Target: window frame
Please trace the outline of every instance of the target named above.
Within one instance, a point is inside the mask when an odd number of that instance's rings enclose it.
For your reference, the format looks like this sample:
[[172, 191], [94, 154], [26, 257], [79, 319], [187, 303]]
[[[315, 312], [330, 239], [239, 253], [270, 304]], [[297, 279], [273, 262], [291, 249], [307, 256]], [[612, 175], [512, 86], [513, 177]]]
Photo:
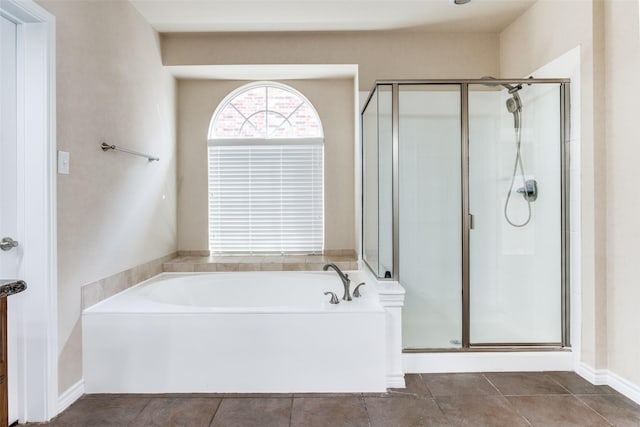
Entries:
[[[229, 144], [236, 141], [240, 144], [243, 141], [249, 141], [254, 142], [260, 140], [267, 141], [298, 140], [302, 141], [313, 140], [317, 140], [322, 143], [324, 142], [324, 129], [318, 113], [314, 106], [307, 97], [292, 87], [284, 84], [270, 81], [260, 81], [247, 84], [235, 89], [224, 98], [217, 107], [212, 116], [208, 131], [208, 141], [209, 145], [224, 144]], [[267, 87], [267, 92], [265, 98], [265, 112], [269, 113], [268, 104], [268, 88], [271, 87], [290, 92], [301, 99], [302, 105], [307, 104], [311, 109], [319, 126], [320, 135], [312, 137], [298, 137], [294, 138], [280, 137], [269, 137], [269, 134], [265, 137], [239, 138], [234, 137], [230, 138], [215, 137], [215, 124], [219, 115], [236, 98], [246, 92], [261, 87]]]
[[[321, 147], [321, 164], [320, 170], [321, 182], [321, 189], [319, 193], [322, 205], [321, 209], [322, 219], [321, 224], [320, 246], [310, 251], [285, 251], [281, 250], [265, 251], [255, 250], [249, 245], [248, 250], [235, 251], [231, 250], [222, 250], [212, 247], [212, 226], [216, 225], [212, 220], [211, 210], [212, 184], [207, 178], [208, 204], [208, 229], [209, 249], [211, 253], [220, 254], [266, 254], [270, 253], [287, 254], [320, 254], [324, 253], [325, 233], [324, 154], [324, 130], [318, 112], [308, 98], [292, 87], [284, 84], [268, 81], [259, 81], [244, 85], [230, 92], [219, 104], [212, 115], [208, 131], [207, 148], [207, 175], [211, 175], [211, 149], [216, 147], [267, 146], [297, 146], [312, 145]], [[268, 114], [272, 111], [284, 117], [284, 115], [269, 109], [269, 93], [268, 89], [272, 87], [288, 92], [300, 100], [300, 104], [295, 107], [291, 115], [286, 118], [284, 124], [292, 114], [303, 106], [307, 106], [313, 114], [320, 136], [304, 137], [270, 137], [268, 124], [265, 128], [266, 137], [215, 137], [215, 126], [220, 115], [234, 99], [251, 90], [265, 87], [264, 110], [257, 110]], [[248, 117], [241, 113], [246, 121], [235, 130], [238, 134], [254, 112]]]

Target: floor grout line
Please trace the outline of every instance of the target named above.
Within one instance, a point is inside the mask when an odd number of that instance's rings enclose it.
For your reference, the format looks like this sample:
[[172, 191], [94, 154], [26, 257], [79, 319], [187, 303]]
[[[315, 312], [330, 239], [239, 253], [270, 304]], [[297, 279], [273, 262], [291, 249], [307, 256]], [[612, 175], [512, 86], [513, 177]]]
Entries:
[[361, 395], [360, 399], [362, 400], [362, 403], [364, 407], [366, 415], [367, 415], [368, 426], [371, 427], [372, 425], [371, 420], [365, 398]]
[[533, 424], [524, 414], [520, 413], [520, 412], [516, 406], [508, 399], [508, 396], [501, 394], [501, 396], [507, 403], [512, 410], [523, 419], [524, 419], [526, 423], [530, 426], [533, 426]]
[[608, 423], [612, 426], [615, 426], [615, 424], [609, 420], [609, 419], [599, 412], [594, 408], [593, 408], [586, 402], [576, 395], [573, 396], [581, 403], [590, 409], [602, 418]]
[[291, 397], [290, 411], [289, 422], [289, 427], [292, 427], [292, 420], [293, 412], [294, 400], [295, 398], [293, 394]]
[[532, 422], [523, 414], [522, 415], [514, 405], [507, 399], [506, 399], [508, 403], [514, 412], [524, 420], [529, 426], [533, 426]]
[[131, 424], [135, 422], [135, 421], [147, 407], [151, 402], [152, 400], [153, 399], [148, 397], [147, 400], [146, 404], [141, 408], [135, 416], [134, 416], [129, 424]]
[[440, 405], [437, 398], [435, 397], [434, 396], [433, 400], [436, 405], [440, 411], [444, 416], [448, 418], [448, 416]]
[[548, 374], [544, 374], [545, 376], [549, 378], [554, 382], [567, 391], [568, 393], [573, 395], [573, 393], [566, 387], [555, 378]]
[[501, 396], [508, 397], [560, 397], [575, 396], [570, 393], [540, 393], [538, 394], [504, 394]]
[[221, 397], [215, 410], [211, 418], [209, 423], [209, 427], [211, 427], [213, 423], [215, 416], [216, 416], [219, 409], [222, 404], [224, 397]]
[[[424, 385], [429, 393], [429, 397], [431, 398], [435, 398], [435, 395], [428, 385], [422, 373], [419, 373], [418, 375], [422, 384]], [[417, 395], [416, 397], [421, 398], [425, 396], [421, 396]]]
[[504, 396], [504, 395], [498, 388], [486, 375], [487, 374], [482, 373], [482, 376], [500, 395]]

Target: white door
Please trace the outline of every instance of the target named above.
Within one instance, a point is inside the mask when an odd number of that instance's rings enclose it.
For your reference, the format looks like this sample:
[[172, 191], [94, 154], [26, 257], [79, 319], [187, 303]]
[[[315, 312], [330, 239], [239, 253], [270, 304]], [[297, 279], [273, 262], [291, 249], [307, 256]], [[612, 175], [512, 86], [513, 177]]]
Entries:
[[[21, 238], [19, 231], [17, 170], [18, 157], [17, 150], [17, 82], [17, 25], [0, 15], [0, 239], [9, 238], [19, 242]], [[16, 310], [11, 310], [12, 297], [8, 297], [9, 316], [8, 323], [8, 349], [9, 421], [9, 425], [18, 419], [17, 396], [17, 334], [12, 325], [16, 325]], [[8, 250], [0, 250], [0, 279], [19, 279], [18, 274], [19, 268], [23, 255], [22, 247], [17, 246]]]

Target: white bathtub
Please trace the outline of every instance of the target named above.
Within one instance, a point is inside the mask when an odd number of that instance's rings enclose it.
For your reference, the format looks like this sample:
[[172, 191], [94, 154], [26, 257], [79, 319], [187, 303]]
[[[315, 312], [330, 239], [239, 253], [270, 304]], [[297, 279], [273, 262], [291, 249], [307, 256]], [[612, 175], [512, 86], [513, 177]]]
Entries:
[[[86, 309], [83, 314], [83, 354], [85, 390], [89, 393], [247, 392], [364, 392], [383, 391], [388, 386], [386, 378], [385, 313], [372, 282], [361, 287], [362, 297], [335, 305], [329, 304], [324, 291], [334, 291], [341, 298], [343, 291], [342, 284], [335, 272], [317, 272], [164, 273]], [[353, 287], [368, 277], [358, 272], [349, 272]]]

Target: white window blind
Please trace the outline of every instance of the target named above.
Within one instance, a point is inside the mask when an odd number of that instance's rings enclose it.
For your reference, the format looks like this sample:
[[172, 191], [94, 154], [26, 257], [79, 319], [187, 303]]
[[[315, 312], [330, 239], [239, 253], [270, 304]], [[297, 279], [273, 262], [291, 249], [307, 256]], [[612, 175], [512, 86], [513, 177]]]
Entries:
[[323, 144], [265, 144], [261, 145], [209, 145], [209, 239], [211, 252], [242, 253], [320, 253], [323, 248]]
[[323, 131], [317, 112], [304, 96], [290, 87], [272, 82], [258, 82], [241, 87], [226, 97], [216, 110], [211, 121], [209, 132], [209, 244], [212, 253], [321, 253], [323, 249], [324, 228], [323, 209]]

